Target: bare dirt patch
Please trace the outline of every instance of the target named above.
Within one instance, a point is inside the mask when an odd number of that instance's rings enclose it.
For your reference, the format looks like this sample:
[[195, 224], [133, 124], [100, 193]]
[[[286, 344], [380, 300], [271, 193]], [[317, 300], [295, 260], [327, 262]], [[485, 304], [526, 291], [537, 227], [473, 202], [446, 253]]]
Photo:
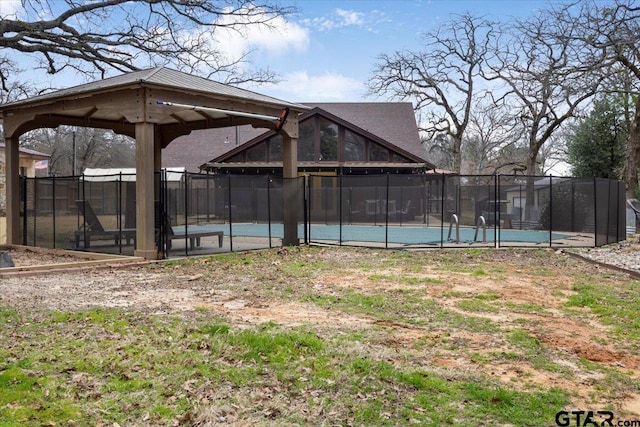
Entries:
[[[622, 343], [616, 340], [611, 326], [604, 324], [590, 311], [570, 313], [563, 309], [567, 299], [576, 292], [572, 289], [575, 279], [603, 275], [603, 287], [630, 280], [628, 276], [577, 260], [560, 253], [533, 251], [489, 251], [487, 255], [473, 255], [452, 267], [450, 260], [466, 256], [464, 252], [429, 252], [415, 256], [416, 265], [408, 272], [406, 264], [386, 262], [394, 253], [332, 248], [294, 251], [267, 251], [244, 255], [244, 262], [231, 265], [211, 257], [173, 265], [162, 263], [124, 268], [107, 268], [0, 279], [0, 304], [19, 310], [49, 310], [74, 311], [97, 307], [113, 307], [156, 314], [175, 314], [187, 316], [199, 313], [222, 317], [241, 327], [273, 322], [289, 326], [312, 325], [322, 333], [331, 334], [337, 331], [370, 330], [382, 336], [378, 344], [395, 362], [427, 366], [431, 368], [482, 373], [499, 379], [506, 384], [524, 389], [535, 386], [564, 388], [573, 396], [574, 403], [598, 410], [609, 404], [630, 415], [640, 416], [640, 397], [628, 388], [603, 394], [599, 390], [609, 370], [618, 370], [634, 380], [640, 378], [640, 358], [633, 352], [639, 343]], [[421, 313], [389, 312], [395, 318], [380, 318], [376, 313], [343, 308], [340, 303], [346, 291], [367, 295], [382, 295], [392, 299], [397, 295], [409, 294], [419, 300], [433, 301], [443, 310], [468, 318], [489, 320], [495, 324], [496, 331], [456, 327], [455, 322], [415, 323]], [[16, 263], [69, 261], [64, 254], [43, 255], [34, 252], [13, 253]], [[319, 261], [336, 268], [310, 268], [297, 276], [284, 276], [284, 265], [309, 265]], [[529, 349], [508, 337], [515, 331], [525, 331], [531, 339]], [[320, 305], [303, 299], [304, 295], [336, 300], [335, 304]], [[603, 368], [598, 371], [584, 366], [584, 359]], [[469, 308], [469, 303], [482, 302], [477, 308]], [[356, 261], [370, 265], [355, 266]], [[482, 295], [490, 295], [488, 299], [478, 299]]]

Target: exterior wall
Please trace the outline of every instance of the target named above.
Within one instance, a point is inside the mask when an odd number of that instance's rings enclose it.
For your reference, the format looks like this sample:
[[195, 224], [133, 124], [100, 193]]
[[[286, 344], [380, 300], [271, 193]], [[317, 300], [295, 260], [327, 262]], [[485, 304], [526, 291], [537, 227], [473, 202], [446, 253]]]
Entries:
[[[6, 212], [6, 157], [5, 150], [0, 150], [0, 216], [4, 222]], [[6, 243], [6, 227], [3, 227], [4, 235], [0, 235], [0, 243]]]

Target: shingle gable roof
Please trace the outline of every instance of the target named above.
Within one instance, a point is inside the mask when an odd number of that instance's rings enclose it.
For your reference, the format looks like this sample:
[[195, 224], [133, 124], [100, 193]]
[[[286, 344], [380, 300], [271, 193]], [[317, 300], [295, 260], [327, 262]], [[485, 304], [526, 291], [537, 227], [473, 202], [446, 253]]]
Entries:
[[408, 152], [417, 156], [426, 161], [426, 152], [421, 145], [412, 104], [407, 102], [386, 102], [382, 103], [372, 102], [365, 102], [361, 103], [304, 103], [311, 108], [316, 107], [326, 111], [371, 133]]
[[[187, 135], [177, 138], [162, 150], [162, 167], [179, 167], [184, 166], [188, 172], [199, 172], [199, 167], [203, 164], [213, 159], [223, 155], [236, 147], [236, 127], [228, 127], [226, 128], [218, 128], [194, 131]], [[239, 138], [238, 145], [241, 145], [265, 133], [265, 129], [258, 129], [248, 125], [238, 127]], [[226, 139], [229, 143], [224, 143]]]
[[[367, 102], [363, 103], [303, 103], [307, 106], [314, 109], [302, 115], [301, 119], [314, 114], [319, 110], [324, 111], [391, 144], [426, 162], [426, 152], [420, 143], [414, 112], [411, 103], [400, 103], [390, 102], [384, 103]], [[163, 167], [172, 167], [185, 166], [188, 171], [197, 172], [202, 164], [221, 157], [232, 151], [238, 151], [244, 149], [242, 145], [249, 143], [246, 148], [256, 142], [264, 135], [269, 134], [262, 129], [255, 129], [249, 126], [240, 126], [238, 146], [236, 143], [235, 128], [210, 129], [195, 131], [188, 135], [177, 138], [163, 150], [162, 157]], [[227, 138], [230, 143], [223, 143]]]

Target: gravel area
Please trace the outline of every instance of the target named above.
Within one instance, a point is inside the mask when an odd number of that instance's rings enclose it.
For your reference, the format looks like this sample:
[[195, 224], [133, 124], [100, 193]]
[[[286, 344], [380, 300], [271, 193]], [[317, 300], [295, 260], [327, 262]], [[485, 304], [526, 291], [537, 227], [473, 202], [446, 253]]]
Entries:
[[633, 235], [624, 241], [596, 248], [583, 248], [569, 251], [575, 253], [591, 260], [629, 270], [640, 274], [640, 235]]

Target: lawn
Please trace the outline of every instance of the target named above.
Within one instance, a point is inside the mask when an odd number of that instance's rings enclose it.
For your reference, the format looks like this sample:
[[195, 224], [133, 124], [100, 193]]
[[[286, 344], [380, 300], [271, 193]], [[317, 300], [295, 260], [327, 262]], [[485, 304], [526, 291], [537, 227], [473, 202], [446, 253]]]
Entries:
[[318, 425], [547, 426], [583, 423], [591, 410], [598, 425], [613, 413], [614, 423], [640, 419], [640, 319], [637, 314], [640, 286], [629, 277], [551, 250], [453, 250], [399, 251], [344, 248], [303, 247], [228, 254], [164, 262], [145, 266], [3, 279], [0, 285], [0, 426], [87, 425], [109, 426]]

